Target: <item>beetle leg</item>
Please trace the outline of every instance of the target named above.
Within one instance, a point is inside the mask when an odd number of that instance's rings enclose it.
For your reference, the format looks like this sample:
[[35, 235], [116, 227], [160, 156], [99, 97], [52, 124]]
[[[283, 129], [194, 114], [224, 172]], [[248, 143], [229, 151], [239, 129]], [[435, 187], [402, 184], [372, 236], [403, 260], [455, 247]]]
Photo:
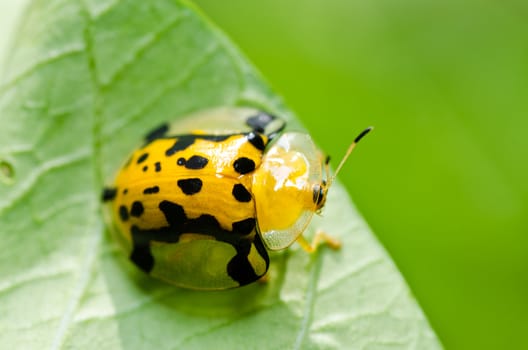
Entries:
[[317, 231], [314, 237], [310, 243], [301, 235], [297, 240], [302, 249], [309, 253], [314, 253], [318, 248], [321, 244], [325, 244], [333, 249], [339, 249], [341, 246], [341, 242], [335, 238], [329, 235], [322, 231]]

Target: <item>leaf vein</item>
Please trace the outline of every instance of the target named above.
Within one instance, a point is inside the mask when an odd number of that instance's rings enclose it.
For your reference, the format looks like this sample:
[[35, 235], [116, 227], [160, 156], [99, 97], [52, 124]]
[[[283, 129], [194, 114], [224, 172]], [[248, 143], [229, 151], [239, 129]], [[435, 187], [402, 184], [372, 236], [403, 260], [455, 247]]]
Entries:
[[103, 230], [100, 223], [97, 234], [94, 234], [92, 241], [88, 248], [88, 252], [85, 261], [81, 261], [81, 273], [79, 277], [78, 282], [74, 288], [72, 297], [67, 305], [66, 310], [60, 322], [51, 347], [49, 348], [52, 350], [56, 350], [61, 349], [67, 334], [68, 328], [73, 322], [73, 318], [91, 279], [92, 273], [96, 264], [99, 249], [98, 249], [102, 241], [103, 233], [102, 235]]
[[21, 183], [13, 193], [13, 195], [5, 199], [3, 207], [0, 204], [0, 216], [8, 209], [12, 207], [34, 188], [35, 183], [46, 173], [55, 169], [76, 163], [88, 158], [91, 153], [86, 150], [82, 150], [68, 155], [58, 157], [41, 164], [35, 171], [31, 172], [27, 178]]
[[0, 86], [0, 94], [2, 94], [9, 89], [41, 68], [67, 57], [72, 56], [83, 53], [85, 49], [82, 45], [74, 45], [64, 48], [63, 50], [53, 51], [45, 57], [39, 61], [35, 62], [29, 67], [27, 69]]
[[20, 276], [16, 276], [7, 280], [4, 283], [0, 284], [0, 294], [4, 294], [14, 289], [24, 285], [28, 283], [34, 283], [35, 281], [51, 279], [67, 275], [73, 272], [69, 269], [51, 272], [39, 273], [31, 273], [24, 275]]
[[335, 286], [348, 279], [353, 276], [355, 276], [372, 267], [378, 265], [383, 264], [384, 260], [380, 255], [377, 258], [371, 259], [359, 266], [355, 269], [347, 272], [331, 282], [331, 283], [319, 289], [318, 294], [323, 295], [329, 291]]
[[[93, 236], [92, 241], [88, 248], [86, 256], [80, 263], [78, 282], [74, 287], [71, 298], [67, 304], [64, 314], [59, 324], [50, 349], [55, 350], [61, 349], [67, 336], [69, 328], [74, 321], [74, 316], [89, 285], [99, 254], [99, 250], [104, 234], [103, 224], [99, 221], [97, 224], [98, 228]], [[93, 158], [94, 162], [94, 187], [101, 186], [102, 182], [101, 166], [99, 150], [100, 148], [100, 107], [98, 98], [99, 86], [96, 70], [96, 64], [93, 52], [93, 41], [91, 35], [91, 21], [87, 5], [83, 0], [79, 0], [79, 4], [85, 19], [83, 34], [84, 44], [87, 57], [87, 67], [90, 73], [94, 90], [93, 116], [92, 137], [92, 147], [89, 153]], [[95, 206], [99, 207], [99, 203]]]
[[121, 1], [119, 0], [115, 0], [111, 3], [109, 3], [109, 5], [103, 8], [98, 12], [97, 13], [93, 13], [93, 20], [96, 20], [113, 10]]
[[301, 320], [301, 324], [294, 344], [293, 349], [298, 350], [303, 348], [303, 345], [308, 335], [309, 329], [311, 325], [313, 317], [313, 313], [315, 304], [317, 297], [317, 287], [319, 279], [323, 261], [321, 252], [318, 252], [312, 268], [310, 273], [309, 282], [306, 292], [306, 298], [304, 311]]
[[159, 30], [154, 32], [143, 41], [137, 46], [135, 51], [131, 52], [128, 59], [124, 61], [114, 73], [104, 82], [102, 82], [102, 87], [107, 88], [113, 84], [117, 83], [124, 74], [127, 68], [131, 66], [138, 61], [141, 57], [143, 53], [160, 41], [160, 39], [165, 33], [179, 25], [182, 20], [183, 16], [181, 15], [175, 15], [170, 18], [167, 23], [161, 26]]
[[163, 300], [163, 299], [171, 296], [175, 293], [175, 289], [169, 289], [157, 295], [149, 295], [147, 298], [143, 299], [129, 307], [122, 309], [117, 312], [111, 313], [104, 315], [87, 317], [77, 320], [76, 323], [89, 323], [95, 321], [101, 321], [107, 319], [118, 319], [122, 317], [133, 313], [140, 310], [145, 307], [155, 302]]

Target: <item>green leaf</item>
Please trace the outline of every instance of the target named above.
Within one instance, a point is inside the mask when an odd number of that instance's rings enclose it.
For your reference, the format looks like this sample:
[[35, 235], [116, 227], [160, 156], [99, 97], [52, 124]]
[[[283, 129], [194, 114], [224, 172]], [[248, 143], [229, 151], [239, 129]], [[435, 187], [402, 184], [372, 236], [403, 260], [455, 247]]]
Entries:
[[101, 212], [100, 192], [105, 180], [111, 179], [116, 168], [148, 128], [198, 109], [220, 105], [254, 105], [283, 116], [295, 129], [301, 126], [236, 48], [188, 2], [172, 0], [141, 1], [125, 0], [37, 0], [29, 5], [17, 34], [15, 49], [11, 51], [0, 97], [0, 279], [0, 344], [8, 349], [89, 349], [188, 349], [208, 347], [266, 349], [306, 348], [437, 349], [440, 345], [397, 270], [357, 212], [339, 183], [332, 188], [323, 217], [315, 220], [308, 230], [309, 237], [319, 228], [343, 240], [343, 250], [322, 249], [311, 257], [295, 246], [285, 252], [272, 255], [270, 282], [222, 292], [200, 292], [183, 290], [152, 280], [132, 267], [107, 234]]

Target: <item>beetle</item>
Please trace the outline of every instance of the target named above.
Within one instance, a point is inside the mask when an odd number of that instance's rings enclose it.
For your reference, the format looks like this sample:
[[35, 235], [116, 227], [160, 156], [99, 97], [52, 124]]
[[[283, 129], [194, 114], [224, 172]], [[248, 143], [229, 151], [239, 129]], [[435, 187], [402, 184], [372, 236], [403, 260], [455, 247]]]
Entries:
[[[325, 242], [333, 248], [339, 248], [339, 241], [321, 232], [310, 243], [302, 236], [314, 213], [319, 213], [325, 204], [328, 190], [336, 176], [329, 176], [329, 158], [323, 156], [307, 133], [283, 132], [286, 125], [283, 120], [263, 111], [245, 107], [218, 107], [197, 112], [172, 124], [163, 124], [146, 135], [143, 145], [134, 151], [119, 171], [112, 186], [104, 189], [103, 200], [109, 203], [108, 207], [119, 239], [135, 265], [152, 276], [184, 288], [211, 290], [234, 288], [251, 283], [264, 276], [269, 266], [268, 250], [282, 250], [296, 241], [308, 252], [314, 251], [320, 243]], [[372, 129], [368, 127], [354, 140], [334, 174], [339, 171], [358, 141]]]

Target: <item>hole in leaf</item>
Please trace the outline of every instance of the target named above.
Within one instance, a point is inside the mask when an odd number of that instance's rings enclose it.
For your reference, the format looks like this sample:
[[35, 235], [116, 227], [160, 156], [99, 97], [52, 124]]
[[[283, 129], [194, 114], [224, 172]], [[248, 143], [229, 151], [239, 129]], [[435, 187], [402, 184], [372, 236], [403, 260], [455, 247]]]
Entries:
[[4, 160], [0, 160], [0, 180], [1, 180], [5, 183], [12, 183], [14, 176], [14, 169], [12, 165], [8, 162]]

